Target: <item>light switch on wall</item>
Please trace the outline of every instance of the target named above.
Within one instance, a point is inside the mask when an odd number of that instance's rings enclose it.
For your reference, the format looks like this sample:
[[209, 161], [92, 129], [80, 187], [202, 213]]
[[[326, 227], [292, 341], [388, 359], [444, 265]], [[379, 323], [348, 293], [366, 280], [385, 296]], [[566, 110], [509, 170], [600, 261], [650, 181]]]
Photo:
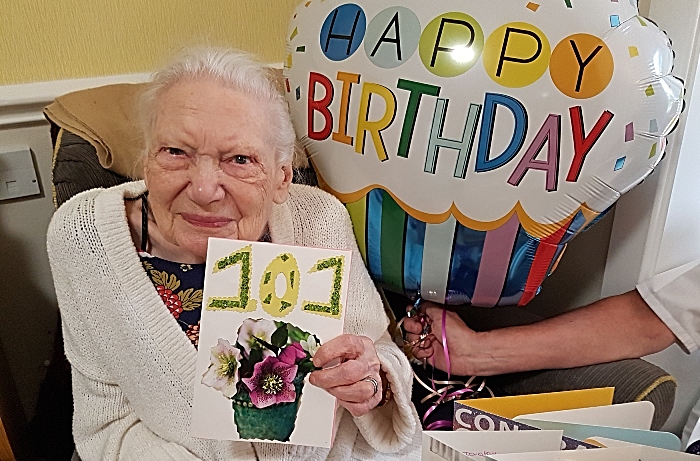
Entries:
[[31, 152], [29, 148], [0, 153], [0, 200], [4, 200], [40, 194], [40, 189]]

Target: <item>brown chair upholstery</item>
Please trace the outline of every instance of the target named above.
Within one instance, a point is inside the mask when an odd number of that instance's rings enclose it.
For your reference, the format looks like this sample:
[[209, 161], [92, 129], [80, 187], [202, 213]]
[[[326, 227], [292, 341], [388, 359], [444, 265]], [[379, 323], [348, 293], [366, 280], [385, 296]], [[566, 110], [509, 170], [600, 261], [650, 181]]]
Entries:
[[639, 401], [650, 401], [656, 407], [651, 429], [660, 430], [670, 415], [674, 404], [677, 384], [675, 379], [664, 370], [642, 359], [631, 359], [620, 361], [568, 369], [518, 373], [498, 377], [500, 388], [509, 395], [516, 395], [605, 387], [615, 387], [613, 402], [615, 404]]
[[95, 148], [87, 141], [79, 136], [60, 128], [56, 142], [52, 175], [54, 203], [57, 208], [70, 198], [80, 192], [99, 187], [108, 188], [130, 180], [131, 179], [106, 169], [99, 163]]

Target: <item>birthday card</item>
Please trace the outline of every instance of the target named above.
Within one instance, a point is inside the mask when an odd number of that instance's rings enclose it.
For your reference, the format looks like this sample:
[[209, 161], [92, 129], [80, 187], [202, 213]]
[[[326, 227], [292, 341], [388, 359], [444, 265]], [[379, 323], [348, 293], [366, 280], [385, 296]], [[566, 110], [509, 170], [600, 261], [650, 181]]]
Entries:
[[309, 383], [308, 376], [315, 369], [311, 359], [319, 347], [342, 333], [351, 255], [350, 251], [291, 246], [210, 238], [206, 267], [191, 430], [191, 436], [227, 440], [250, 440], [324, 447], [330, 447], [332, 443], [336, 403], [333, 396]]

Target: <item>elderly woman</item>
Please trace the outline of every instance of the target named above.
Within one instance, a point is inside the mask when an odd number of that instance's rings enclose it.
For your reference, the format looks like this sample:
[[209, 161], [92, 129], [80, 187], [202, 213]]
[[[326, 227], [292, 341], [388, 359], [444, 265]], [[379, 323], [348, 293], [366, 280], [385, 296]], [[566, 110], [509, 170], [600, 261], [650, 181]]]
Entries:
[[[337, 200], [318, 189], [291, 184], [295, 136], [284, 100], [260, 65], [235, 52], [205, 49], [190, 52], [156, 74], [142, 101], [146, 149], [143, 181], [80, 194], [58, 210], [49, 229], [48, 248], [63, 324], [66, 354], [72, 365], [74, 396], [74, 439], [82, 460], [208, 460], [391, 459], [418, 457], [416, 440], [417, 418], [410, 401], [411, 370], [405, 356], [390, 340], [382, 304], [359, 256], [347, 212]], [[207, 243], [210, 237], [266, 241], [274, 243], [349, 249], [354, 252], [344, 334], [320, 347], [313, 360], [317, 367], [342, 362], [310, 374], [310, 382], [335, 396], [339, 402], [333, 450], [278, 444], [218, 441], [192, 438], [189, 434], [201, 298], [179, 299], [171, 288], [202, 290]]]

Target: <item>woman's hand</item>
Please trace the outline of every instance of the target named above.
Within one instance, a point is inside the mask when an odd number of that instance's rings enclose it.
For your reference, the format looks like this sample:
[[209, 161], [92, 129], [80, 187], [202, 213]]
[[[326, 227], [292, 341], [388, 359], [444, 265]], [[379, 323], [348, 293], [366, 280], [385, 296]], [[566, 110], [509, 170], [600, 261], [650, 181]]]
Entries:
[[364, 415], [377, 406], [383, 395], [381, 387], [380, 363], [374, 344], [369, 337], [344, 334], [320, 346], [313, 358], [314, 365], [319, 368], [328, 367], [311, 373], [309, 379], [310, 383], [325, 390], [338, 399], [339, 404], [345, 408], [355, 417]]
[[[447, 310], [442, 306], [425, 300], [421, 305], [419, 315], [405, 318], [403, 326], [406, 331], [406, 340], [410, 343], [414, 343], [413, 354], [418, 360], [428, 360], [434, 367], [444, 371], [448, 371], [442, 341], [442, 316], [445, 309], [446, 322], [445, 327], [451, 368], [450, 372], [456, 375], [467, 376], [478, 374], [477, 367], [473, 362], [474, 357], [479, 350], [476, 344], [478, 334], [469, 328], [455, 312]], [[430, 326], [427, 335], [421, 342], [421, 338], [426, 321]]]

